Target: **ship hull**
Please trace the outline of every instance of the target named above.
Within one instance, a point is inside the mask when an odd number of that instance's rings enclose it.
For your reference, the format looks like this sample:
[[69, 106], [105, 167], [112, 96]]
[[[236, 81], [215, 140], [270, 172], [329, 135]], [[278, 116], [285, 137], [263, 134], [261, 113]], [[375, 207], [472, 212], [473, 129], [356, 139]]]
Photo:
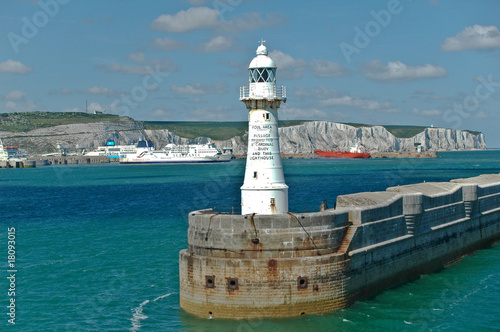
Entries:
[[358, 152], [338, 151], [333, 151], [315, 150], [315, 154], [322, 157], [331, 158], [368, 158], [370, 157], [370, 153], [366, 152]]
[[224, 153], [213, 144], [195, 145], [186, 145], [180, 146], [172, 144], [168, 144], [163, 150], [146, 150], [137, 155], [128, 155], [124, 158], [119, 159], [121, 164], [176, 164], [199, 163], [208, 163], [227, 162], [231, 160], [233, 156], [232, 153]]
[[135, 158], [131, 159], [127, 158], [120, 160], [120, 164], [182, 164], [203, 163], [207, 163], [230, 162], [232, 155], [224, 155], [216, 157], [191, 158], [176, 158], [168, 157], [164, 156], [156, 157], [149, 156], [146, 158]]
[[120, 161], [120, 164], [173, 164], [184, 164], [203, 163], [214, 163], [225, 162], [229, 162], [229, 160], [160, 160], [156, 161]]

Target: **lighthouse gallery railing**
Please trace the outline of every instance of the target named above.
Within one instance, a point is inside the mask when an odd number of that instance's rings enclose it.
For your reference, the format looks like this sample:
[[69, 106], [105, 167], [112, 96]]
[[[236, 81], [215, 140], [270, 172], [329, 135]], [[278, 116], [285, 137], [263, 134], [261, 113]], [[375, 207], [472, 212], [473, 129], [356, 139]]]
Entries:
[[[278, 87], [274, 86], [275, 87], [269, 87], [268, 94], [266, 93], [264, 97], [267, 98], [273, 98], [286, 99], [286, 86], [282, 86]], [[254, 94], [256, 93], [254, 93], [250, 94], [250, 90], [248, 86], [241, 86], [240, 89], [240, 100], [247, 98], [256, 97], [260, 97]]]

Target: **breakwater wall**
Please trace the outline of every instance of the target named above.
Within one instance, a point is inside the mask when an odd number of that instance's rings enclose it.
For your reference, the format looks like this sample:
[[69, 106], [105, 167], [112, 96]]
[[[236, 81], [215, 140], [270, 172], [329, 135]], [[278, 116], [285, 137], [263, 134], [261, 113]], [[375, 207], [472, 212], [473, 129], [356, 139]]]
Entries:
[[371, 154], [370, 158], [399, 158], [397, 159], [404, 158], [437, 158], [438, 156], [437, 152], [436, 151], [414, 152], [382, 152], [374, 151], [376, 152], [371, 152]]
[[206, 318], [290, 317], [305, 314], [320, 314], [347, 307], [355, 301], [368, 297], [386, 289], [416, 279], [420, 275], [438, 270], [476, 249], [486, 246], [500, 238], [500, 175], [493, 174], [438, 183], [426, 183], [388, 188], [385, 192], [369, 192], [338, 196], [336, 208], [314, 213], [291, 213], [283, 215], [237, 215], [219, 214], [209, 210], [196, 211], [189, 214], [188, 248], [180, 252], [179, 266], [181, 307], [188, 312]]
[[0, 161], [0, 168], [35, 168], [37, 164], [36, 165], [36, 161], [32, 160], [22, 160], [18, 159], [20, 160], [10, 160]]
[[53, 165], [82, 164], [105, 163], [110, 163], [112, 160], [118, 162], [120, 158], [110, 158], [106, 156], [53, 156], [49, 157], [44, 157], [40, 160], [46, 160], [49, 164]]
[[87, 164], [102, 163], [119, 162], [119, 158], [109, 158], [106, 156], [47, 156], [43, 157], [34, 158], [31, 160], [14, 160], [0, 161], [0, 168], [33, 168], [37, 166], [58, 165], [66, 165]]

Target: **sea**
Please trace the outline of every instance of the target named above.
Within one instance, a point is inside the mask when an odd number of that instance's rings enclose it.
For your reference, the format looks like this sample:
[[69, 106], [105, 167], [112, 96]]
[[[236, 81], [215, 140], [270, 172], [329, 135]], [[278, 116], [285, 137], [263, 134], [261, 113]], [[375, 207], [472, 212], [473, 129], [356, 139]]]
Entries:
[[[182, 310], [179, 305], [178, 259], [180, 250], [187, 248], [188, 212], [199, 209], [239, 207], [245, 160], [233, 160], [229, 163], [172, 165], [120, 165], [116, 163], [81, 165], [56, 165], [25, 169], [0, 169], [0, 331], [321, 331], [500, 331], [500, 247], [498, 243], [464, 257], [454, 265], [355, 304], [348, 308], [317, 316], [312, 315], [283, 319], [209, 320], [195, 317]], [[440, 152], [437, 159], [367, 159], [361, 160], [309, 159], [283, 159], [286, 182], [289, 187], [289, 208], [291, 212], [317, 211], [324, 199], [332, 208], [338, 195], [367, 191], [384, 191], [387, 187], [424, 182], [435, 182], [500, 172], [500, 151]]]

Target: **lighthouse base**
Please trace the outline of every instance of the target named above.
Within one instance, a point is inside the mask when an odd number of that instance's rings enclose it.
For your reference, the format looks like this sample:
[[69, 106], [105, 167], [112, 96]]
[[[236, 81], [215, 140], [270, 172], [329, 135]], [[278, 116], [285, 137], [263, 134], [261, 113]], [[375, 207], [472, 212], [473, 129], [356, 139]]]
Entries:
[[272, 188], [257, 189], [241, 187], [241, 201], [242, 215], [255, 213], [256, 214], [286, 214], [288, 211], [288, 186], [284, 185]]

